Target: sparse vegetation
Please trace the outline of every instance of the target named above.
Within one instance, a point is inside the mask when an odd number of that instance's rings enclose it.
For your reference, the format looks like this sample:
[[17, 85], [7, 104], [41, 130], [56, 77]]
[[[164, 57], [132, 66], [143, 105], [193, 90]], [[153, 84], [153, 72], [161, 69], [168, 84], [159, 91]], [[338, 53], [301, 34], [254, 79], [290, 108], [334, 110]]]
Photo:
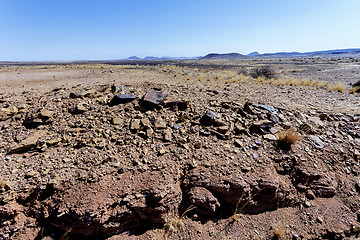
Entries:
[[270, 79], [275, 77], [275, 73], [273, 69], [270, 66], [266, 65], [254, 69], [250, 74], [250, 76], [256, 79], [256, 78], [261, 77], [265, 77], [266, 79]]
[[301, 135], [290, 128], [285, 131], [278, 134], [278, 147], [286, 150], [291, 149], [292, 144], [293, 145], [301, 139]]
[[185, 224], [184, 226], [183, 219], [186, 214], [187, 213], [197, 208], [195, 207], [197, 206], [190, 206], [182, 213], [181, 217], [179, 214], [175, 214], [168, 219], [164, 227], [165, 231], [168, 235], [170, 235], [179, 230], [184, 230]]
[[274, 235], [273, 239], [282, 239], [284, 238], [286, 234], [285, 230], [286, 230], [284, 225], [280, 226], [282, 227], [274, 227]]
[[358, 81], [352, 85], [352, 87], [349, 92], [352, 94], [355, 93], [360, 93], [360, 80]]

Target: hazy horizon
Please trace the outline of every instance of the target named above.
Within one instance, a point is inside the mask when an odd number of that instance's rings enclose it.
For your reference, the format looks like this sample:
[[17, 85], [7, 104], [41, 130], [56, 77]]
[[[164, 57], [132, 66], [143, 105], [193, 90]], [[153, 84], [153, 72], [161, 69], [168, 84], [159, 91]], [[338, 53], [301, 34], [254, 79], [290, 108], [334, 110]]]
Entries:
[[0, 19], [3, 23], [0, 27], [1, 36], [0, 41], [0, 61], [34, 61], [99, 60], [124, 59], [133, 56], [143, 58], [147, 56], [194, 57], [203, 56], [209, 53], [239, 53], [245, 55], [255, 51], [262, 53], [289, 52], [306, 52], [339, 49], [359, 48], [360, 32], [356, 30], [360, 17], [357, 12], [360, 7], [360, 1], [351, 0], [337, 1], [333, 0], [303, 1], [287, 1], [283, 0], [271, 1], [260, 0], [254, 1], [229, 1], [208, 0], [172, 2], [168, 1], [147, 1], [143, 0], [127, 1], [55, 1], [36, 0], [32, 1], [18, 0], [1, 0], [0, 5]]

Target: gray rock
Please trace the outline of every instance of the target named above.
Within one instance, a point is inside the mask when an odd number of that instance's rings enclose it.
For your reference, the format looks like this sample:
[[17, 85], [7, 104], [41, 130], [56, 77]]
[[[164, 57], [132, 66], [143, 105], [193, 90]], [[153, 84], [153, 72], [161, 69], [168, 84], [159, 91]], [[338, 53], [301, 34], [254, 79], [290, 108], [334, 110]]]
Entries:
[[308, 139], [312, 144], [315, 148], [320, 149], [324, 148], [327, 145], [324, 142], [319, 139], [320, 138], [314, 135], [310, 135], [309, 134]]
[[115, 106], [115, 105], [127, 103], [135, 100], [137, 98], [134, 95], [130, 94], [118, 94], [114, 96], [111, 100], [108, 105], [111, 106]]
[[143, 100], [145, 103], [149, 104], [158, 105], [164, 101], [164, 100], [168, 95], [168, 93], [164, 92], [157, 91], [153, 90], [151, 90], [144, 95]]
[[200, 122], [202, 125], [209, 126], [214, 124], [216, 120], [216, 114], [213, 112], [209, 110], [208, 109], [200, 120]]

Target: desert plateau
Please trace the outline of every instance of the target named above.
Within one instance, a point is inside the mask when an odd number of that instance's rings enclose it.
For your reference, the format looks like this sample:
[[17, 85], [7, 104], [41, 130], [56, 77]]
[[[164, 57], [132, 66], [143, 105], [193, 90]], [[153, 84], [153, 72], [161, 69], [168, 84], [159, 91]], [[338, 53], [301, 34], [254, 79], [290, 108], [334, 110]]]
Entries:
[[72, 239], [285, 239], [356, 239], [360, 237], [360, 94], [360, 63], [358, 57], [265, 57], [238, 59], [132, 60], [81, 62], [0, 62], [0, 239], [35, 239], [39, 240]]

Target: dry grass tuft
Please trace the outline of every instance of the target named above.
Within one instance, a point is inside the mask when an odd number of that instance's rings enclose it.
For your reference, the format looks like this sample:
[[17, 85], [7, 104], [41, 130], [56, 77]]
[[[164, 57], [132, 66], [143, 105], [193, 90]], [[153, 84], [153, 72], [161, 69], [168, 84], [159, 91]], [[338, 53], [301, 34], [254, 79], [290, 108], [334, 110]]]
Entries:
[[285, 230], [285, 226], [281, 226], [283, 227], [275, 227], [274, 230], [274, 238], [272, 239], [282, 239], [284, 238], [286, 234]]
[[295, 132], [291, 129], [288, 129], [284, 132], [280, 132], [278, 135], [278, 145], [281, 149], [285, 149], [287, 150], [292, 148], [290, 147], [301, 139], [301, 135], [299, 133]]
[[180, 217], [177, 213], [168, 219], [164, 227], [166, 233], [170, 235], [179, 230], [183, 231], [185, 227], [184, 222], [183, 224], [183, 219], [186, 213], [187, 213], [195, 209], [197, 207], [195, 206], [189, 206], [183, 213]]
[[356, 87], [351, 88], [349, 91], [350, 94], [354, 94], [355, 93], [360, 92], [360, 87], [356, 86]]
[[338, 92], [342, 92], [340, 93], [344, 92], [345, 88], [344, 84], [339, 82], [337, 82], [333, 83], [334, 84], [328, 86], [328, 90], [330, 91], [334, 91], [334, 90]]

